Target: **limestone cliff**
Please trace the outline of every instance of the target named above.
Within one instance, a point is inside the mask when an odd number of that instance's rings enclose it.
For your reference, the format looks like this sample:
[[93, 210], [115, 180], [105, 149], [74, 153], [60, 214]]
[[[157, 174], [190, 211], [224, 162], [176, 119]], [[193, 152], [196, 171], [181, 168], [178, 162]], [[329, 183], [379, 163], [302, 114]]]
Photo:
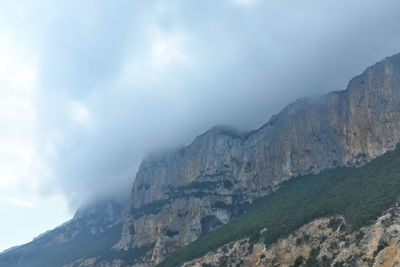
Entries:
[[198, 238], [200, 234], [207, 232], [227, 222], [238, 213], [237, 206], [269, 193], [282, 181], [302, 174], [315, 173], [328, 168], [346, 165], [360, 165], [394, 148], [400, 142], [400, 55], [395, 55], [369, 68], [363, 73], [351, 80], [346, 90], [333, 92], [323, 96], [300, 99], [289, 105], [262, 127], [253, 132], [243, 133], [229, 127], [216, 126], [198, 137], [189, 145], [181, 149], [150, 156], [142, 162], [133, 186], [129, 213], [124, 220], [122, 237], [115, 249], [124, 250], [146, 246], [153, 246], [147, 261], [150, 265], [159, 262], [164, 256]]

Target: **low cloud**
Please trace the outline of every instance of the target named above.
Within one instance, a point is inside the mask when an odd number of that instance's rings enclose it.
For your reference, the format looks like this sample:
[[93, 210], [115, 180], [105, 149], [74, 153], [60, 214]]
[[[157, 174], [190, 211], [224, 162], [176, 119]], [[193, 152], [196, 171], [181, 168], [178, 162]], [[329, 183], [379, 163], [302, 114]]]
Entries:
[[27, 201], [22, 200], [12, 197], [2, 197], [1, 199], [8, 204], [13, 206], [27, 208], [36, 208], [36, 205], [34, 203]]
[[21, 71], [19, 81], [28, 81], [34, 72], [35, 81], [26, 83], [35, 84], [33, 93], [26, 90], [22, 94], [29, 95], [28, 102], [34, 109], [26, 113], [34, 116], [24, 123], [30, 123], [32, 132], [28, 139], [34, 163], [42, 172], [34, 177], [46, 177], [46, 183], [36, 183], [35, 188], [42, 194], [61, 193], [67, 197], [72, 208], [97, 198], [128, 195], [141, 159], [150, 152], [187, 144], [197, 135], [216, 124], [231, 124], [243, 130], [256, 129], [287, 104], [299, 97], [345, 89], [348, 80], [375, 62], [400, 51], [399, 1], [331, 1], [327, 2], [303, 1], [248, 1], [241, 0], [205, 1], [152, 0], [148, 1], [64, 1], [53, 3], [38, 1], [34, 6], [27, 4], [22, 8], [11, 2], [0, 10], [0, 29], [6, 28], [22, 42], [28, 44], [35, 68], [31, 71]]

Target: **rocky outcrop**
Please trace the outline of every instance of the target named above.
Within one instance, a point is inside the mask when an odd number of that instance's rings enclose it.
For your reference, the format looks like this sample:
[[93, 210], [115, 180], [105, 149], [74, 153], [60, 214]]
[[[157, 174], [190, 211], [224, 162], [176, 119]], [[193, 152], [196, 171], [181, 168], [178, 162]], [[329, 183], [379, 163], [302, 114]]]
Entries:
[[321, 218], [307, 224], [288, 236], [270, 245], [266, 245], [262, 242], [251, 243], [248, 238], [227, 244], [215, 251], [210, 252], [202, 257], [193, 260], [184, 264], [183, 267], [224, 266], [280, 266], [284, 267], [295, 266], [349, 266], [353, 267], [362, 266], [400, 266], [400, 209], [398, 204], [386, 212], [370, 226], [364, 227], [358, 231], [351, 231], [349, 226], [342, 217]]
[[369, 68], [363, 73], [350, 81], [347, 90], [333, 92], [324, 96], [300, 99], [291, 104], [256, 131], [243, 133], [229, 127], [217, 126], [199, 136], [187, 147], [150, 156], [142, 162], [133, 186], [130, 212], [124, 221], [122, 238], [114, 249], [123, 250], [145, 246], [154, 246], [149, 262], [154, 263], [159, 262], [164, 256], [198, 238], [203, 233], [209, 231], [230, 220], [240, 211], [238, 207], [270, 192], [281, 182], [295, 176], [311, 173], [316, 173], [322, 170], [339, 166], [360, 165], [396, 147], [400, 140], [400, 55], [395, 55]]

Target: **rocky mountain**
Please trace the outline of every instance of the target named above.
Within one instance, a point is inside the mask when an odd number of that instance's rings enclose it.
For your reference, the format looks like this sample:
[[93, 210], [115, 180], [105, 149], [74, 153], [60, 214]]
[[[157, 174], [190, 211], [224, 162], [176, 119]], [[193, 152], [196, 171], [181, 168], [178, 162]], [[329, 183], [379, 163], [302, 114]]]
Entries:
[[[201, 236], [218, 228], [247, 211], [246, 207], [258, 199], [279, 190], [281, 183], [293, 177], [316, 173], [341, 166], [360, 166], [396, 147], [400, 140], [400, 53], [379, 62], [351, 80], [346, 90], [333, 92], [326, 95], [299, 99], [271, 118], [269, 122], [253, 132], [240, 132], [232, 127], [216, 126], [198, 137], [186, 147], [152, 155], [143, 160], [136, 177], [126, 212], [121, 216], [121, 207], [111, 218], [105, 205], [97, 212], [78, 215], [70, 222], [26, 245], [0, 255], [0, 265], [9, 266], [47, 266], [43, 265], [24, 265], [20, 260], [39, 255], [43, 263], [62, 256], [52, 253], [48, 255], [45, 249], [53, 244], [75, 244], [71, 240], [99, 245], [102, 249], [94, 250], [91, 246], [79, 249], [81, 254], [75, 252], [61, 263], [71, 266], [154, 266], [167, 256], [194, 241]], [[316, 225], [321, 225], [321, 232], [331, 235], [335, 232], [326, 226], [327, 218], [311, 222], [307, 229]], [[307, 249], [294, 255], [305, 257], [315, 246], [312, 238]], [[231, 245], [239, 250], [246, 247], [246, 238]], [[104, 233], [106, 241], [92, 240], [97, 232]], [[253, 253], [238, 252], [243, 259], [252, 257]], [[276, 246], [289, 245], [291, 239], [287, 236], [287, 241]], [[90, 214], [99, 214], [98, 220], [93, 220]], [[205, 259], [197, 259], [194, 263], [205, 263]], [[57, 263], [49, 266], [61, 266]]]
[[215, 127], [198, 137], [189, 145], [182, 149], [151, 156], [142, 162], [133, 187], [130, 212], [124, 220], [122, 238], [115, 248], [124, 249], [152, 246], [151, 254], [148, 258], [148, 263], [157, 263], [168, 254], [198, 238], [202, 234], [228, 222], [239, 212], [235, 207], [270, 193], [279, 183], [292, 177], [312, 173], [317, 173], [322, 170], [339, 166], [349, 166], [360, 165], [396, 147], [400, 140], [400, 55], [395, 55], [369, 68], [363, 73], [351, 80], [346, 90], [333, 92], [324, 96], [300, 99], [289, 105], [258, 130], [247, 133], [241, 133], [234, 129], [226, 127]]

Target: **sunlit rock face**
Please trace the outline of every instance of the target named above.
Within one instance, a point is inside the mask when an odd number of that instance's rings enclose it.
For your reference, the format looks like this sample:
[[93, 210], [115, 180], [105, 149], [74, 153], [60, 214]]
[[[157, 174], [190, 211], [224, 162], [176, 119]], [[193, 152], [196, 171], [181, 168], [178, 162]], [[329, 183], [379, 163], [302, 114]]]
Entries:
[[274, 190], [280, 182], [295, 176], [311, 173], [338, 166], [360, 165], [396, 147], [400, 139], [400, 55], [395, 55], [369, 68], [363, 73], [350, 81], [347, 90], [333, 92], [323, 96], [299, 99], [285, 108], [257, 131], [242, 133], [231, 127], [217, 126], [199, 136], [187, 147], [150, 156], [143, 161], [133, 186], [130, 205], [130, 213], [125, 217], [121, 241], [114, 248], [123, 250], [147, 246], [154, 247], [148, 257], [149, 262], [159, 262], [164, 256], [198, 238], [202, 233], [210, 231], [227, 222], [240, 212], [238, 205], [249, 202]]

